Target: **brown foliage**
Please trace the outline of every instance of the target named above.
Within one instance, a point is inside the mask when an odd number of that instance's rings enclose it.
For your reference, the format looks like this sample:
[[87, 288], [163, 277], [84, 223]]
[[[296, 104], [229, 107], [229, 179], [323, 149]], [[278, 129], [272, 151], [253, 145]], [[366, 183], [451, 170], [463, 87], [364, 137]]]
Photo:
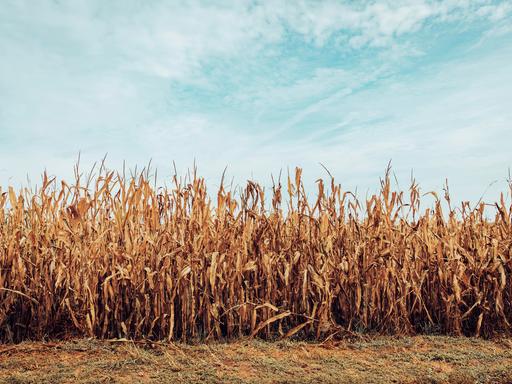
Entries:
[[87, 335], [102, 338], [148, 338], [173, 340], [220, 339], [244, 336], [289, 337], [296, 335], [317, 339], [359, 331], [400, 334], [435, 331], [449, 334], [486, 335], [511, 331], [512, 311], [512, 206], [507, 206], [503, 197], [493, 208], [495, 216], [490, 220], [484, 203], [471, 210], [468, 203], [445, 214], [437, 197], [433, 208], [420, 211], [420, 192], [414, 181], [408, 192], [391, 191], [389, 169], [381, 183], [380, 193], [367, 199], [364, 207], [350, 192], [344, 192], [332, 179], [328, 189], [320, 179], [316, 201], [307, 201], [300, 168], [287, 179], [287, 203], [283, 210], [281, 183], [274, 185], [268, 207], [262, 186], [250, 181], [238, 197], [220, 185], [215, 205], [210, 199], [203, 180], [194, 173], [183, 182], [175, 176], [173, 188], [154, 188], [147, 172], [130, 178], [108, 171], [83, 185], [79, 175], [73, 185], [48, 179], [45, 173], [40, 190], [15, 192], [12, 188], [0, 195], [0, 341], [17, 341], [29, 338]]

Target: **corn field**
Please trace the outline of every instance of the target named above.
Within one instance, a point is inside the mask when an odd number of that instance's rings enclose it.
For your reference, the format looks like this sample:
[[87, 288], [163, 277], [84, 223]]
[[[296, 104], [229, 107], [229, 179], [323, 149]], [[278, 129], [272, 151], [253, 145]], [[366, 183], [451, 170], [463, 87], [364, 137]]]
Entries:
[[431, 191], [431, 207], [423, 209], [419, 202], [424, 197], [414, 180], [406, 191], [393, 190], [389, 169], [381, 181], [379, 193], [361, 201], [332, 180], [318, 180], [314, 199], [307, 199], [300, 169], [266, 191], [252, 180], [237, 192], [221, 184], [215, 196], [207, 193], [205, 181], [194, 171], [184, 178], [174, 177], [169, 187], [158, 187], [147, 171], [129, 177], [102, 168], [96, 176], [85, 177], [77, 172], [72, 185], [43, 175], [41, 187], [17, 191], [10, 187], [0, 191], [0, 342], [16, 342], [28, 339], [61, 338], [80, 336], [166, 340], [224, 340], [240, 337], [324, 339], [359, 333], [401, 334], [434, 333], [489, 336], [512, 331], [512, 207], [503, 196], [495, 205], [480, 203], [473, 209], [467, 202], [452, 208], [448, 192], [442, 197]]

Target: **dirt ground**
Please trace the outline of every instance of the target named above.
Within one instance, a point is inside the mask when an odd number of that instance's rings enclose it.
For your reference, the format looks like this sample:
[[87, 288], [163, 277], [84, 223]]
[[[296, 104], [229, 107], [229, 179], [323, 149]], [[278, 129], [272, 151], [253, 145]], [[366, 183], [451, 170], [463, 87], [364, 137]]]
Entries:
[[485, 340], [470, 338], [456, 338], [436, 336], [401, 337], [378, 337], [365, 340], [334, 342], [319, 344], [286, 341], [270, 342], [245, 340], [229, 343], [214, 343], [197, 345], [136, 343], [128, 341], [117, 341], [75, 340], [63, 342], [34, 343], [28, 342], [16, 345], [0, 345], [0, 383], [236, 383], [477, 383], [512, 383], [512, 339]]

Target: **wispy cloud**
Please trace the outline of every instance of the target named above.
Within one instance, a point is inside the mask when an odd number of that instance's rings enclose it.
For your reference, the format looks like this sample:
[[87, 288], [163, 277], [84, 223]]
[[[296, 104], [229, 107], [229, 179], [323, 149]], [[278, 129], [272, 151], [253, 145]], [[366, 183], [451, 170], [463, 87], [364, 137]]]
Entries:
[[276, 2], [112, 2], [6, 1], [0, 9], [0, 160], [8, 166], [0, 172], [0, 183], [24, 181], [26, 172], [36, 178], [43, 168], [67, 176], [80, 149], [85, 163], [100, 159], [107, 151], [113, 167], [127, 159], [129, 165], [147, 163], [150, 158], [165, 171], [175, 159], [183, 168], [191, 165], [195, 158], [206, 177], [216, 181], [225, 165], [238, 182], [250, 176], [268, 180], [269, 173], [288, 166], [303, 165], [311, 174], [321, 172], [318, 162], [323, 162], [350, 187], [371, 187], [390, 158], [404, 176], [414, 167], [428, 186], [438, 186], [446, 176], [454, 180], [461, 198], [473, 199], [491, 179], [503, 178], [512, 161], [506, 143], [512, 140], [511, 114], [508, 101], [512, 96], [512, 80], [509, 68], [512, 58], [512, 4], [508, 1], [381, 1], [375, 2], [306, 1]]

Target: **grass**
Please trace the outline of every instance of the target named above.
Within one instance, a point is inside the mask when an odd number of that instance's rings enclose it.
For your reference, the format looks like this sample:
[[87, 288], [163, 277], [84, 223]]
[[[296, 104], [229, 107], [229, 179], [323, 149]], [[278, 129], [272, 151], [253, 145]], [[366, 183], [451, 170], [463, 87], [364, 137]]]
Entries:
[[288, 341], [270, 342], [243, 339], [232, 343], [183, 344], [179, 343], [141, 343], [79, 339], [65, 342], [41, 343], [26, 342], [13, 346], [0, 347], [0, 383], [24, 384], [31, 383], [158, 383], [162, 382], [205, 383], [307, 383], [315, 382], [330, 383], [509, 383], [512, 379], [512, 341], [508, 339], [490, 340], [439, 336], [395, 337], [380, 336], [362, 341], [328, 342], [324, 344]]

